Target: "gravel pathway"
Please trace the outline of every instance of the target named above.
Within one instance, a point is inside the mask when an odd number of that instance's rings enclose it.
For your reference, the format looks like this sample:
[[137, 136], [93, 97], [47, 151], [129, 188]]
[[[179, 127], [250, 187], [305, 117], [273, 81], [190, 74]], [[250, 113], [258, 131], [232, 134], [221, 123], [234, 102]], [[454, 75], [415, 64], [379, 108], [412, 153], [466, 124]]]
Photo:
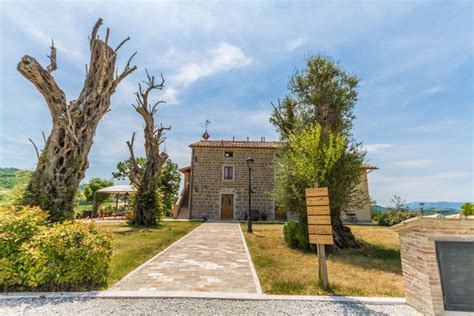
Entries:
[[125, 315], [408, 315], [421, 315], [405, 304], [377, 305], [331, 302], [292, 300], [241, 300], [219, 299], [187, 298], [148, 298], [144, 299], [130, 298], [126, 299], [94, 298], [82, 298], [78, 299], [68, 298], [39, 298], [13, 299], [0, 300], [0, 315], [100, 315], [104, 314]]

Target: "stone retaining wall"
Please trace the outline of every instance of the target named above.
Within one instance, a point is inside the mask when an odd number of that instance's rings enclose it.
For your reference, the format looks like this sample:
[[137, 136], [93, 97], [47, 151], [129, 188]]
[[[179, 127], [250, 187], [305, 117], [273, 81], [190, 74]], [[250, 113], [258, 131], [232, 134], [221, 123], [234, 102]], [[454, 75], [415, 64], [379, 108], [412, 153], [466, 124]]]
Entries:
[[441, 315], [446, 314], [441, 283], [436, 251], [436, 241], [470, 241], [474, 242], [474, 219], [460, 218], [418, 217], [406, 221], [394, 226], [393, 229], [398, 232], [400, 240], [402, 266], [406, 300], [408, 304], [416, 309], [423, 314], [428, 315]]

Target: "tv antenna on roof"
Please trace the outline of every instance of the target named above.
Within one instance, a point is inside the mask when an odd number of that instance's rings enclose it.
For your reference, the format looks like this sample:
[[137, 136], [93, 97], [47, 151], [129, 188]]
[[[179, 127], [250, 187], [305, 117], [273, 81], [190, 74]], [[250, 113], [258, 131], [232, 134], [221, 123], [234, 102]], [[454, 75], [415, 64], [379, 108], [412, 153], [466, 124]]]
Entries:
[[203, 139], [207, 140], [207, 138], [208, 140], [210, 136], [208, 132], [208, 127], [211, 123], [209, 119], [206, 119], [205, 124], [205, 131], [203, 135], [202, 134]]

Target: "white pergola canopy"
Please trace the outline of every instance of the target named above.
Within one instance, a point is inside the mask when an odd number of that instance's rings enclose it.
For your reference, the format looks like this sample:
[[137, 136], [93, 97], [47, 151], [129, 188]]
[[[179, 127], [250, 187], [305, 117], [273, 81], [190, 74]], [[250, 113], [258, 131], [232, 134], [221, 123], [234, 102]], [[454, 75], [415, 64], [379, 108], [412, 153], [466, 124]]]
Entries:
[[98, 193], [113, 194], [120, 195], [124, 195], [136, 192], [136, 189], [131, 185], [113, 185], [115, 186], [106, 187], [96, 191]]

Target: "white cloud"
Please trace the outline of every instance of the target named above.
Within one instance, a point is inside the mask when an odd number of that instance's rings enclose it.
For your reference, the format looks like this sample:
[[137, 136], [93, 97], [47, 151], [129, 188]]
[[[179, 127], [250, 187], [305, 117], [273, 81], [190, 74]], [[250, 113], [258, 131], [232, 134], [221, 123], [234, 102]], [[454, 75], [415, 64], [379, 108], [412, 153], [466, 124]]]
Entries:
[[438, 161], [439, 160], [423, 159], [419, 159], [417, 160], [409, 160], [397, 161], [393, 163], [392, 164], [392, 165], [401, 167], [406, 168], [421, 168], [426, 167]]
[[385, 144], [381, 143], [383, 144], [368, 144], [364, 145], [364, 149], [368, 151], [366, 152], [372, 153], [376, 153], [381, 151], [385, 149], [391, 148], [392, 146], [392, 144]]
[[288, 41], [287, 47], [290, 52], [291, 52], [300, 47], [305, 43], [304, 38], [300, 37], [299, 37], [295, 39], [294, 39], [289, 42]]
[[183, 65], [178, 72], [178, 73], [173, 76], [173, 81], [175, 81], [181, 86], [185, 87], [202, 77], [208, 76], [235, 68], [242, 68], [252, 63], [252, 59], [245, 54], [240, 47], [234, 46], [227, 43], [223, 42], [207, 51], [207, 57], [203, 60]]
[[438, 85], [434, 86], [423, 91], [424, 94], [428, 94], [429, 95], [437, 93], [443, 91], [444, 89], [441, 85]]
[[430, 133], [444, 131], [452, 128], [458, 123], [454, 120], [447, 120], [449, 121], [435, 123], [431, 124], [422, 125], [405, 129], [404, 131], [410, 133]]

